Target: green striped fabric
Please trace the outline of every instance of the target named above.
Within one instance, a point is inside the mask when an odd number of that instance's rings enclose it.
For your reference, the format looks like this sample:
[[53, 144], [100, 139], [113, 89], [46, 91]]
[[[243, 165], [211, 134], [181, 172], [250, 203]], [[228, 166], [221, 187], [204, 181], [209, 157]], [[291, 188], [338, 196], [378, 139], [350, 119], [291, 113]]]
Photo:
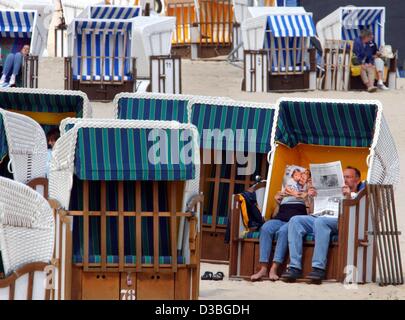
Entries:
[[2, 114], [0, 114], [0, 164], [4, 158], [8, 153], [8, 147], [5, 130], [3, 120]]
[[34, 93], [11, 92], [7, 91], [0, 91], [0, 108], [8, 110], [30, 111], [35, 112], [54, 112], [58, 113], [75, 112], [77, 117], [82, 117], [84, 104], [83, 97], [79, 95], [64, 95], [56, 94]]
[[150, 98], [131, 97], [123, 97], [118, 100], [118, 119], [148, 120], [173, 120], [178, 121], [181, 123], [187, 123], [188, 119], [187, 108], [188, 100]]
[[[271, 138], [274, 116], [274, 109], [237, 106], [231, 106], [212, 104], [196, 103], [192, 105], [191, 118], [191, 122], [198, 128], [201, 146], [206, 149], [210, 149], [261, 153], [268, 153], [271, 148]], [[215, 130], [219, 133], [211, 137], [208, 130]], [[226, 133], [233, 133], [225, 140], [222, 135]]]
[[[134, 180], [163, 181], [187, 180], [195, 178], [195, 167], [193, 161], [187, 162], [181, 160], [189, 157], [191, 139], [184, 141], [180, 137], [183, 133], [188, 137], [192, 137], [190, 129], [175, 130], [171, 129], [149, 129], [131, 128], [127, 129], [121, 128], [78, 128], [75, 161], [75, 173], [81, 180], [102, 180], [106, 181], [117, 180]], [[149, 159], [150, 154], [160, 156], [160, 161], [156, 158], [152, 159], [155, 163]], [[162, 134], [165, 138], [161, 139]]]
[[375, 124], [378, 108], [376, 104], [365, 104], [342, 102], [333, 102], [297, 101], [280, 101], [279, 115], [277, 124], [276, 141], [288, 146], [293, 147], [300, 143], [309, 144], [331, 146], [358, 147], [367, 147], [371, 146], [372, 141], [375, 129]]

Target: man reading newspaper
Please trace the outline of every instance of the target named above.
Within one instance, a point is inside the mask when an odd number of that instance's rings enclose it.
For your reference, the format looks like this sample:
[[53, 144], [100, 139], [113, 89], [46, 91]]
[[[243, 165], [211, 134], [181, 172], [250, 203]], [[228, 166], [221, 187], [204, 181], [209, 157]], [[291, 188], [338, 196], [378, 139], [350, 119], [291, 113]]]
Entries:
[[291, 282], [302, 277], [302, 256], [303, 240], [306, 235], [310, 233], [314, 233], [315, 245], [312, 260], [312, 272], [307, 275], [306, 278], [313, 281], [320, 281], [325, 278], [327, 262], [327, 256], [331, 235], [338, 233], [338, 213], [339, 201], [343, 198], [354, 198], [365, 186], [361, 181], [361, 175], [359, 169], [352, 167], [348, 167], [342, 172], [340, 162], [334, 162], [320, 165], [311, 165], [312, 178], [314, 191], [313, 204], [313, 214], [304, 216], [295, 216], [290, 219], [288, 229], [288, 242], [289, 246], [290, 262], [288, 270], [281, 276], [281, 280]]

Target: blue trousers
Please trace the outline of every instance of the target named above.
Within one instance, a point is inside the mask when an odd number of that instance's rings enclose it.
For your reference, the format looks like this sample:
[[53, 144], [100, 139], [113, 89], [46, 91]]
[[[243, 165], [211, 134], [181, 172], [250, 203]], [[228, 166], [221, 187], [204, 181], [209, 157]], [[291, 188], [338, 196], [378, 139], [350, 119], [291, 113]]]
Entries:
[[8, 82], [10, 77], [12, 74], [16, 76], [19, 74], [23, 61], [23, 55], [19, 52], [14, 54], [12, 53], [8, 54], [4, 63], [3, 69], [3, 73], [6, 77], [6, 82]]
[[306, 234], [313, 233], [315, 238], [315, 245], [312, 260], [312, 267], [319, 268], [325, 270], [327, 263], [327, 256], [331, 235], [338, 233], [338, 218], [322, 217], [316, 217], [306, 215], [308, 216], [295, 216], [290, 219], [288, 229], [288, 242], [290, 258], [290, 266], [302, 270], [302, 262], [303, 240]]
[[259, 244], [260, 248], [260, 252], [259, 263], [268, 263], [270, 256], [272, 248], [272, 243], [275, 235], [277, 234], [277, 242], [274, 255], [273, 261], [281, 264], [284, 260], [288, 247], [288, 223], [277, 219], [271, 219], [266, 222], [260, 229], [260, 240]]

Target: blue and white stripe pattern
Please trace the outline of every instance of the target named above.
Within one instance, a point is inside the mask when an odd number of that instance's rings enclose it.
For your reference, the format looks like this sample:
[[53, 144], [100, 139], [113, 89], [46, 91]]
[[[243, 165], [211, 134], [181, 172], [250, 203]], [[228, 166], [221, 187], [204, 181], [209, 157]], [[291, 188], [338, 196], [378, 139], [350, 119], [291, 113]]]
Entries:
[[[303, 69], [301, 64], [302, 56], [302, 51], [306, 49], [304, 44], [308, 41], [304, 38], [314, 37], [316, 33], [314, 24], [311, 15], [307, 15], [273, 15], [267, 17], [266, 33], [264, 47], [266, 49], [276, 49], [274, 50], [269, 50], [271, 65], [271, 70], [274, 72], [293, 72], [295, 68], [296, 73], [297, 72], [308, 70], [308, 66], [304, 64]], [[280, 49], [283, 49], [279, 55]], [[296, 51], [292, 49], [296, 47]]]
[[16, 38], [30, 38], [33, 30], [34, 25], [35, 13], [34, 11], [16, 11], [2, 10], [0, 13], [0, 33], [1, 37]]
[[141, 15], [141, 7], [137, 6], [133, 7], [123, 6], [113, 6], [110, 5], [106, 6], [90, 6], [90, 18], [93, 19], [131, 19]]
[[384, 15], [384, 8], [342, 8], [342, 40], [354, 40], [360, 35], [360, 31], [365, 28], [369, 29], [373, 32], [374, 36], [374, 40], [378, 46], [383, 45]]
[[[111, 21], [103, 20], [76, 20], [75, 25], [76, 36], [75, 53], [76, 57], [73, 68], [73, 77], [75, 80], [98, 81], [102, 80], [107, 81], [124, 81], [131, 80], [130, 67], [131, 32], [132, 24], [130, 21], [120, 20]], [[125, 60], [121, 57], [125, 57]]]
[[274, 37], [312, 37], [316, 35], [315, 27], [314, 23], [310, 14], [303, 15], [271, 15], [267, 17], [267, 29], [270, 30]]

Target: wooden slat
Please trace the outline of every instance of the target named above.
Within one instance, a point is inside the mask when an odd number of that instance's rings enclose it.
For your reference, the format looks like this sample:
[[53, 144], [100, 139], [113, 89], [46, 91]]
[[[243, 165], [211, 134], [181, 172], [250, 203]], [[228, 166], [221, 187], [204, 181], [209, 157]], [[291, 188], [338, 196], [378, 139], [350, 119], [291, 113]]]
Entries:
[[135, 200], [136, 198], [136, 271], [141, 273], [142, 269], [142, 228], [141, 203], [141, 183], [140, 181], [136, 181]]
[[27, 300], [32, 300], [33, 289], [34, 281], [34, 272], [32, 271], [33, 272], [29, 272], [28, 281], [27, 296]]
[[118, 210], [119, 214], [118, 219], [118, 238], [119, 260], [119, 270], [123, 272], [125, 262], [124, 247], [124, 218], [123, 214], [124, 208], [124, 188], [123, 181], [119, 181], [118, 184]]
[[[384, 217], [385, 230], [389, 231], [393, 231], [391, 227], [392, 227], [392, 225], [389, 220], [391, 219], [391, 212], [387, 197], [387, 186], [380, 186], [380, 187], [382, 194], [383, 215]], [[393, 255], [393, 247], [394, 245], [393, 240], [394, 240], [391, 236], [387, 235], [388, 252], [387, 250], [386, 253], [388, 256], [388, 263], [390, 266], [390, 271], [391, 275], [392, 283], [397, 283], [397, 277], [396, 268]]]
[[221, 168], [221, 164], [212, 164], [216, 166], [215, 178], [216, 180], [214, 186], [213, 209], [212, 207], [212, 221], [211, 230], [214, 231], [215, 231], [216, 227], [216, 222], [218, 206], [219, 195], [219, 191], [220, 181], [219, 183]]
[[107, 200], [106, 189], [106, 181], [101, 181], [100, 190], [100, 198], [101, 203], [100, 204], [101, 214], [100, 229], [101, 227], [100, 233], [101, 247], [101, 265], [102, 271], [106, 271], [107, 269], [107, 218], [105, 214], [106, 212], [106, 204]]
[[83, 263], [84, 265], [84, 271], [88, 271], [89, 255], [89, 182], [85, 180], [84, 182], [83, 180], [83, 241], [84, 249], [83, 247], [84, 253]]
[[9, 291], [9, 300], [14, 300], [15, 290], [15, 282], [14, 282], [10, 284]]
[[176, 182], [175, 182], [170, 185], [169, 186], [169, 199], [171, 211], [170, 224], [171, 247], [172, 263], [172, 268], [173, 272], [177, 272], [177, 245], [176, 247], [177, 241], [177, 228], [176, 207], [176, 200], [177, 186]]
[[153, 245], [154, 251], [153, 249], [154, 255], [154, 270], [155, 272], [159, 272], [159, 196], [158, 183], [157, 181], [153, 181], [153, 208], [154, 212], [153, 219]]

